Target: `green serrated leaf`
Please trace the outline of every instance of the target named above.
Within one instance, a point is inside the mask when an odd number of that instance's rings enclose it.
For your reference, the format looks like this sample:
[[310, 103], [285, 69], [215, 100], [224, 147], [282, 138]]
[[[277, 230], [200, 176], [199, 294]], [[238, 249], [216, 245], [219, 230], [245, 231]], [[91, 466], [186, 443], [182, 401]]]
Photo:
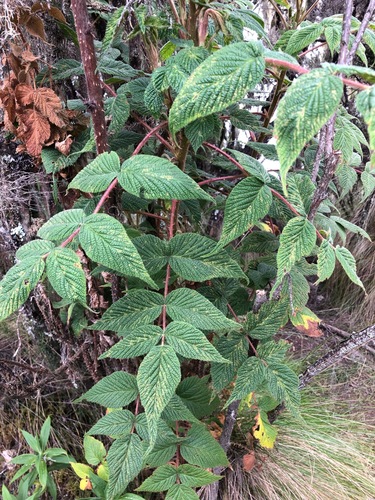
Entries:
[[145, 410], [149, 429], [150, 449], [155, 443], [157, 432], [157, 421], [166, 406], [172, 397], [181, 378], [180, 365], [179, 361], [174, 351], [170, 346], [163, 345], [153, 347], [142, 362], [139, 368], [137, 378], [141, 402]]
[[233, 260], [229, 258], [227, 252], [217, 249], [217, 242], [201, 235], [190, 233], [176, 235], [176, 236], [170, 240], [168, 247], [169, 259], [169, 263], [174, 271], [183, 278], [192, 281], [204, 281], [219, 277], [234, 278], [246, 278], [239, 265]]
[[358, 276], [356, 270], [356, 263], [355, 259], [349, 250], [343, 247], [337, 246], [335, 249], [335, 253], [338, 261], [339, 261], [345, 272], [351, 281], [362, 288], [365, 291], [364, 285]]
[[144, 99], [145, 105], [152, 116], [156, 118], [160, 116], [162, 109], [164, 101], [164, 97], [163, 92], [159, 91], [155, 86], [153, 81], [151, 80], [148, 85], [145, 91], [144, 95]]
[[95, 466], [100, 464], [104, 459], [107, 453], [105, 448], [102, 442], [96, 439], [91, 436], [86, 434], [84, 437], [84, 449], [85, 459], [88, 464]]
[[168, 422], [181, 420], [185, 420], [191, 422], [199, 422], [193, 414], [182, 401], [180, 397], [176, 394], [174, 394], [166, 407], [163, 411], [161, 415], [162, 419]]
[[218, 398], [214, 396], [213, 392], [207, 384], [207, 378], [200, 378], [196, 376], [184, 378], [177, 388], [176, 393], [187, 408], [193, 413], [196, 418], [200, 418], [204, 416], [209, 415], [219, 406], [220, 402]]
[[374, 191], [375, 189], [375, 176], [366, 170], [362, 172], [361, 177], [361, 181], [363, 185], [363, 196], [361, 202], [365, 201]]
[[20, 261], [29, 258], [33, 258], [37, 260], [50, 252], [56, 246], [52, 242], [44, 240], [37, 239], [29, 242], [24, 245], [17, 250], [16, 255], [16, 259]]
[[86, 304], [86, 278], [79, 259], [75, 252], [67, 248], [60, 248], [53, 249], [49, 254], [46, 261], [46, 267], [47, 277], [53, 287], [60, 297], [73, 301], [77, 301], [83, 304]]
[[239, 333], [233, 333], [225, 337], [221, 337], [217, 343], [216, 347], [220, 354], [231, 362], [231, 364], [213, 363], [211, 366], [211, 376], [213, 385], [216, 391], [220, 391], [226, 387], [233, 379], [238, 369], [248, 356], [248, 343], [245, 336]]
[[280, 247], [277, 254], [278, 275], [278, 279], [286, 273], [290, 272], [295, 263], [304, 256], [308, 256], [312, 251], [315, 245], [316, 239], [316, 232], [314, 227], [306, 218], [300, 217], [295, 217], [288, 222], [280, 237]]
[[296, 54], [309, 45], [318, 39], [321, 35], [323, 31], [324, 27], [320, 24], [314, 23], [294, 31], [290, 37], [286, 47], [286, 52], [292, 54]]
[[335, 257], [335, 252], [330, 243], [326, 240], [324, 240], [319, 247], [317, 264], [318, 268], [318, 279], [316, 283], [319, 283], [329, 278], [333, 274], [335, 267], [336, 258]]
[[132, 434], [127, 437], [115, 440], [108, 452], [107, 460], [109, 469], [109, 477], [107, 493], [109, 499], [113, 499], [117, 495], [123, 493], [130, 481], [136, 477], [142, 468], [143, 456], [143, 447], [140, 439], [136, 434]]
[[108, 408], [118, 408], [126, 406], [136, 399], [138, 392], [136, 377], [126, 372], [114, 372], [114, 373], [103, 378], [79, 398], [75, 402], [80, 402], [84, 400], [96, 403]]
[[224, 363], [228, 363], [228, 361], [220, 355], [220, 354], [201, 331], [190, 324], [178, 321], [174, 321], [169, 324], [165, 331], [166, 340], [171, 347], [179, 354], [187, 358]]
[[216, 114], [212, 114], [203, 118], [200, 118], [187, 125], [185, 131], [186, 136], [195, 152], [197, 151], [204, 141], [217, 137], [220, 133], [222, 127], [222, 123]]
[[126, 94], [120, 92], [116, 97], [108, 98], [105, 104], [109, 101], [109, 105], [106, 109], [106, 115], [109, 115], [111, 119], [111, 122], [109, 126], [108, 131], [115, 134], [122, 130], [130, 114], [130, 106]]
[[148, 274], [140, 256], [121, 223], [114, 218], [106, 214], [101, 214], [97, 213], [86, 217], [79, 233], [79, 240], [81, 245], [88, 257], [94, 261], [126, 275], [138, 277], [153, 287], [157, 287]]
[[107, 21], [105, 34], [102, 43], [101, 51], [103, 53], [110, 47], [118, 32], [120, 28], [121, 22], [123, 18], [123, 13], [126, 6], [121, 6], [112, 13]]
[[87, 435], [105, 435], [110, 436], [113, 438], [123, 437], [125, 435], [130, 434], [133, 427], [135, 423], [135, 418], [133, 414], [128, 410], [120, 410], [111, 412], [99, 419], [93, 427], [88, 431]]
[[99, 357], [99, 359], [109, 358], [119, 359], [123, 359], [140, 356], [148, 353], [160, 340], [163, 334], [163, 330], [159, 327], [154, 325], [144, 325], [146, 326], [136, 328], [134, 331], [124, 333], [124, 339], [120, 341]]
[[37, 234], [41, 238], [53, 241], [60, 243], [67, 238], [83, 223], [85, 216], [84, 210], [79, 209], [69, 209], [71, 210], [66, 210], [57, 214], [47, 221], [39, 230]]
[[266, 184], [270, 181], [270, 177], [268, 173], [264, 167], [260, 162], [248, 155], [240, 152], [236, 150], [228, 149], [228, 150], [234, 157], [250, 175], [258, 179]]
[[245, 360], [238, 370], [235, 387], [226, 405], [227, 406], [233, 401], [244, 398], [248, 394], [257, 390], [261, 387], [265, 379], [264, 364], [260, 358], [253, 356]]
[[228, 197], [225, 209], [223, 229], [219, 246], [223, 246], [235, 239], [249, 229], [249, 227], [255, 224], [267, 214], [272, 202], [272, 194], [270, 188], [257, 178], [248, 177], [235, 186]]
[[300, 403], [299, 379], [293, 370], [283, 363], [273, 362], [267, 365], [264, 369], [265, 376], [267, 381], [267, 387], [274, 398], [280, 402], [284, 402], [286, 407], [295, 415], [298, 415], [298, 410]]
[[201, 189], [196, 182], [183, 172], [175, 165], [168, 160], [150, 155], [138, 155], [130, 158], [122, 164], [121, 171], [118, 178], [121, 185], [124, 189], [134, 195], [142, 198], [153, 199], [157, 198], [166, 199], [177, 199], [181, 200], [192, 199], [199, 199], [212, 200], [211, 196]]
[[231, 329], [236, 330], [242, 327], [237, 323], [225, 317], [223, 313], [219, 310], [209, 301], [200, 294], [194, 290], [185, 288], [181, 288], [171, 292], [167, 297], [166, 301], [167, 309], [167, 314], [174, 320], [189, 323], [197, 328], [205, 330], [226, 330]]
[[193, 423], [191, 428], [188, 432], [185, 440], [181, 442], [180, 449], [181, 454], [185, 460], [191, 464], [206, 468], [210, 468], [227, 465], [228, 461], [224, 451], [220, 445], [206, 429], [202, 424], [195, 424]]
[[199, 499], [198, 495], [194, 492], [194, 490], [187, 486], [182, 484], [175, 484], [169, 489], [165, 498], [165, 500], [199, 500]]
[[137, 489], [137, 491], [160, 492], [167, 490], [173, 486], [176, 482], [177, 476], [177, 468], [170, 465], [164, 465], [157, 468], [150, 477], [147, 478]]
[[346, 230], [359, 235], [371, 241], [371, 239], [367, 232], [363, 229], [357, 225], [337, 216], [331, 216], [331, 219], [345, 228]]
[[91, 329], [98, 330], [105, 329], [119, 332], [134, 329], [140, 326], [151, 323], [161, 314], [164, 301], [162, 295], [146, 290], [130, 290], [126, 295], [117, 301], [107, 309], [100, 320], [90, 327]]
[[236, 102], [255, 86], [262, 78], [265, 66], [263, 55], [263, 46], [258, 42], [240, 42], [225, 47], [217, 51], [196, 68], [184, 84], [173, 104], [169, 116], [171, 134], [176, 134], [179, 130], [195, 120], [219, 111]]
[[120, 160], [118, 155], [114, 152], [107, 153], [106, 152], [99, 155], [82, 170], [78, 173], [68, 187], [70, 189], [78, 189], [81, 191], [94, 193], [104, 191], [117, 176], [120, 171]]
[[45, 267], [45, 263], [41, 257], [37, 260], [33, 257], [29, 257], [12, 267], [6, 274], [0, 282], [0, 321], [2, 321], [24, 304], [31, 292], [37, 285], [43, 273]]
[[272, 233], [265, 231], [254, 231], [246, 236], [242, 242], [240, 249], [242, 253], [243, 252], [270, 253], [277, 251], [279, 247], [279, 238]]
[[284, 299], [277, 301], [269, 301], [263, 304], [258, 314], [249, 313], [246, 324], [246, 330], [249, 336], [252, 338], [263, 340], [273, 336], [285, 325], [288, 320], [287, 309], [287, 304]]
[[183, 464], [178, 467], [177, 471], [181, 484], [191, 487], [201, 487], [206, 485], [211, 484], [221, 479], [221, 477], [201, 468], [188, 464]]
[[325, 70], [315, 69], [306, 74], [298, 77], [291, 85], [280, 103], [275, 124], [275, 132], [277, 152], [280, 160], [280, 173], [284, 191], [286, 191], [286, 176], [289, 169], [298, 156], [301, 150], [314, 136], [332, 115], [339, 104], [343, 90], [343, 81]]

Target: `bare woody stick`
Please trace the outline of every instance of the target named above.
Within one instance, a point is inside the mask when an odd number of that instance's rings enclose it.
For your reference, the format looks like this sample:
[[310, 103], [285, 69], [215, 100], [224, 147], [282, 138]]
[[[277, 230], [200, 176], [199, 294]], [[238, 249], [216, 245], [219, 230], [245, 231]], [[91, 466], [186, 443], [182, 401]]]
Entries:
[[94, 39], [89, 19], [85, 0], [72, 0], [71, 5], [78, 38], [79, 45], [85, 76], [86, 80], [88, 104], [89, 110], [92, 116], [96, 144], [96, 148], [98, 155], [108, 150], [108, 143], [103, 104], [103, 98], [100, 77], [97, 71], [97, 63], [94, 45]]

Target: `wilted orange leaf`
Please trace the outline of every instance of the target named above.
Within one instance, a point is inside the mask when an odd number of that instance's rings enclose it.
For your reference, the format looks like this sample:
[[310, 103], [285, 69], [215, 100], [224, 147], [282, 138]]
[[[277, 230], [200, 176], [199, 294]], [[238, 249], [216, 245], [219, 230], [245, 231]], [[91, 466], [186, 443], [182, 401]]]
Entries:
[[294, 315], [290, 318], [293, 325], [302, 333], [310, 337], [322, 337], [323, 333], [319, 326], [321, 320], [307, 307], [305, 307], [296, 310]]

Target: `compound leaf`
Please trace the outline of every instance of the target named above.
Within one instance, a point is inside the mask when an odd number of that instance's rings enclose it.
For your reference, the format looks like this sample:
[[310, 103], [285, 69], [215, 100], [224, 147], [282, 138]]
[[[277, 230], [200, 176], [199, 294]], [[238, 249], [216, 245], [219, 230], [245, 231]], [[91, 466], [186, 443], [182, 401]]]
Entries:
[[160, 327], [153, 325], [144, 325], [146, 326], [141, 326], [132, 331], [124, 333], [124, 339], [116, 344], [103, 354], [101, 355], [99, 359], [107, 358], [122, 359], [141, 356], [147, 353], [158, 343], [162, 336], [163, 332]]
[[87, 433], [89, 435], [105, 435], [110, 436], [115, 438], [130, 434], [132, 429], [135, 422], [135, 418], [133, 414], [128, 410], [117, 410], [111, 412], [99, 419], [96, 423]]
[[316, 239], [316, 232], [314, 227], [305, 217], [295, 217], [288, 222], [280, 237], [280, 246], [277, 255], [278, 275], [278, 279], [290, 271], [296, 262], [300, 260], [304, 256], [308, 256], [312, 251], [315, 245]]
[[333, 274], [335, 267], [336, 258], [335, 256], [335, 252], [330, 243], [325, 239], [319, 247], [317, 264], [318, 274], [318, 281], [315, 283], [319, 283], [329, 278]]
[[100, 320], [90, 327], [91, 329], [98, 330], [105, 329], [120, 332], [124, 330], [130, 330], [143, 325], [151, 323], [161, 314], [164, 301], [160, 294], [146, 290], [130, 290], [126, 295], [117, 301], [107, 309]]
[[117, 176], [120, 171], [120, 160], [118, 154], [115, 152], [104, 152], [98, 156], [82, 170], [78, 173], [68, 187], [70, 189], [77, 189], [83, 192], [89, 192], [94, 193], [104, 191]]
[[227, 465], [228, 461], [223, 449], [206, 428], [201, 424], [197, 424], [193, 423], [191, 429], [189, 430], [185, 440], [181, 442], [180, 451], [184, 459], [191, 464], [206, 468], [210, 468]]
[[174, 271], [180, 276], [190, 281], [204, 281], [219, 277], [234, 278], [246, 278], [239, 265], [228, 256], [227, 252], [217, 249], [217, 243], [209, 238], [193, 233], [178, 234], [170, 241], [168, 247], [169, 259], [169, 263]]
[[365, 291], [364, 285], [358, 276], [356, 270], [356, 263], [355, 259], [349, 250], [343, 247], [337, 246], [335, 249], [335, 253], [337, 258], [344, 270], [347, 275], [352, 282], [359, 286]]

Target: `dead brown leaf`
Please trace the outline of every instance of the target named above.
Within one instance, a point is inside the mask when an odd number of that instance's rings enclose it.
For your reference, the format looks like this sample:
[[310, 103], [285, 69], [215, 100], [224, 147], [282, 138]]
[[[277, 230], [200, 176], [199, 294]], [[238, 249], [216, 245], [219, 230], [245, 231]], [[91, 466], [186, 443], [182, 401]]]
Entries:
[[46, 117], [44, 116], [38, 111], [34, 109], [26, 109], [20, 114], [18, 114], [20, 125], [17, 131], [20, 139], [24, 141], [28, 153], [33, 156], [39, 156], [41, 153], [42, 147], [48, 139], [50, 135], [50, 125]]

